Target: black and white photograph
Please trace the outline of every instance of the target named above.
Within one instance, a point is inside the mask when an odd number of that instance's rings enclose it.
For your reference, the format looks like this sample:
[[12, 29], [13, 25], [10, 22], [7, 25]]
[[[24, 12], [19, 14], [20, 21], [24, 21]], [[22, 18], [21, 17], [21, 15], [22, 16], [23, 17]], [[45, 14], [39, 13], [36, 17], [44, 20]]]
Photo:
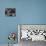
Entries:
[[8, 16], [16, 16], [16, 8], [5, 8], [5, 15]]

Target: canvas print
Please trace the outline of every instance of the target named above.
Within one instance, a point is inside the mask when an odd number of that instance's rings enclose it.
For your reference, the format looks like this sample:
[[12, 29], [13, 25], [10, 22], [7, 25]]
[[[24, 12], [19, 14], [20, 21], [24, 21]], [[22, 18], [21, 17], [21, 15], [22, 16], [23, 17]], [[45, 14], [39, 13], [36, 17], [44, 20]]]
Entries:
[[45, 41], [46, 43], [46, 25], [31, 25], [25, 24], [21, 24], [19, 25], [18, 26], [18, 30], [19, 32], [17, 33], [21, 33], [19, 35], [20, 37], [19, 38], [20, 40], [19, 41], [21, 46], [25, 46], [24, 45], [26, 46], [27, 43], [29, 46], [31, 45], [31, 42], [40, 41]]
[[16, 16], [16, 8], [5, 8], [5, 15], [8, 16]]

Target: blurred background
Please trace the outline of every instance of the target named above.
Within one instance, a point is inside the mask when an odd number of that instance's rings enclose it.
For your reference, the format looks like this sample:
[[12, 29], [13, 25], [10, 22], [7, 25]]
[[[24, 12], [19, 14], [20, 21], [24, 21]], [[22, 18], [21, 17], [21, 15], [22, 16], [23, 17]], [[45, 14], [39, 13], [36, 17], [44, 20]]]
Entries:
[[[46, 24], [46, 0], [0, 0], [0, 44], [7, 44], [8, 43], [8, 39], [7, 39], [9, 32], [16, 32], [16, 35], [18, 31], [17, 28], [17, 24]], [[5, 14], [5, 8], [16, 8], [16, 16], [14, 17], [6, 17]], [[18, 39], [17, 41], [18, 37], [16, 40], [16, 43], [18, 43]]]

